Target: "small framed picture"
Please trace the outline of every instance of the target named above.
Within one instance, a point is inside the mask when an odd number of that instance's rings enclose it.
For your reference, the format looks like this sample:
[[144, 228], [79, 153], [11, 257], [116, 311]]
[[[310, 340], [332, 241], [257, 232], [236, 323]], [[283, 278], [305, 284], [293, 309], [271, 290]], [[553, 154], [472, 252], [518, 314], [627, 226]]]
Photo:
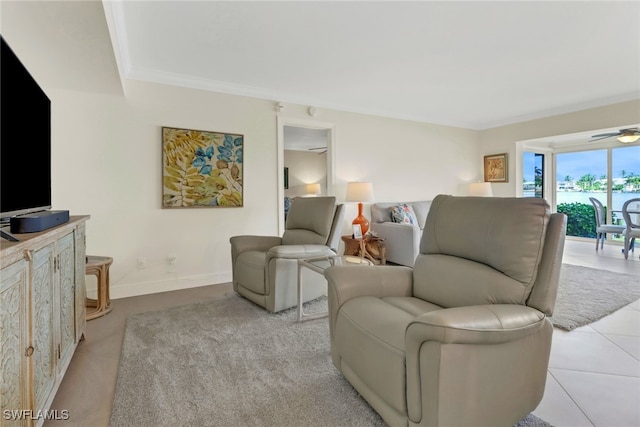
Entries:
[[353, 227], [353, 238], [356, 239], [362, 239], [363, 237], [362, 230], [360, 224], [354, 224]]
[[507, 154], [505, 153], [492, 155], [484, 156], [484, 182], [508, 182], [508, 173]]

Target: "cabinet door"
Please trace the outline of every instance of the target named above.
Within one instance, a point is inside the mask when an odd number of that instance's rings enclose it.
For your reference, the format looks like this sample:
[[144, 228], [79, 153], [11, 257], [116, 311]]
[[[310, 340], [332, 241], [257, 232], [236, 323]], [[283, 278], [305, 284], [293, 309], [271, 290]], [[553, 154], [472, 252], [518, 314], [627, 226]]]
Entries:
[[76, 342], [75, 333], [75, 249], [75, 235], [71, 233], [59, 239], [56, 245], [56, 280], [56, 287], [57, 301], [60, 305], [56, 311], [59, 317], [59, 334], [57, 338], [58, 349], [58, 370], [61, 371], [65, 369], [74, 351]]
[[54, 321], [54, 249], [55, 245], [52, 243], [34, 252], [32, 266], [32, 344], [35, 350], [33, 356], [33, 402], [35, 411], [44, 410], [46, 404], [55, 382]]
[[29, 347], [28, 324], [28, 263], [23, 259], [2, 270], [0, 274], [0, 413], [0, 426], [23, 426], [28, 425], [28, 420], [24, 417], [7, 417], [5, 411], [15, 411], [24, 410], [30, 407], [28, 395], [28, 361]]
[[75, 321], [76, 327], [76, 343], [83, 337], [86, 327], [86, 285], [85, 281], [86, 261], [86, 237], [85, 226], [83, 222], [76, 230], [75, 239], [76, 237], [75, 252], [76, 250], [75, 259], [76, 266], [75, 283], [75, 308], [76, 317]]

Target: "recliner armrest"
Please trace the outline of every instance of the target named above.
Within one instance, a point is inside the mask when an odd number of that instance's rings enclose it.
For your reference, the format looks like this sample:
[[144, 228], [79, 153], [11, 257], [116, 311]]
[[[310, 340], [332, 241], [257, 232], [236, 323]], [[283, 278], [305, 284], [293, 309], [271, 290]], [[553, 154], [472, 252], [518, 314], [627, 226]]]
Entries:
[[[405, 333], [405, 347], [407, 400], [409, 417], [415, 421], [422, 417], [422, 405], [423, 393], [428, 393], [421, 384], [423, 367], [421, 360], [421, 351], [441, 354], [440, 346], [450, 344], [476, 345], [480, 347], [516, 341], [533, 335], [544, 328], [546, 322], [551, 329], [550, 323], [542, 312], [527, 306], [503, 304], [447, 308], [427, 313], [416, 317], [408, 326]], [[434, 359], [434, 365], [439, 366], [439, 362]]]
[[284, 245], [271, 247], [266, 254], [266, 262], [268, 263], [270, 259], [278, 258], [301, 259], [336, 255], [335, 252], [325, 245], [311, 244], [302, 244], [300, 245]]
[[238, 255], [247, 251], [266, 251], [273, 247], [281, 244], [282, 240], [280, 237], [274, 236], [244, 235], [232, 236], [230, 239], [231, 246], [232, 260], [234, 262]]
[[530, 334], [540, 327], [540, 322], [545, 319], [545, 315], [536, 309], [525, 306], [513, 304], [494, 304], [488, 305], [457, 307], [433, 311], [416, 317], [408, 326], [405, 336], [408, 351], [410, 346], [418, 346], [425, 341], [436, 341], [449, 344], [494, 344], [517, 340]]

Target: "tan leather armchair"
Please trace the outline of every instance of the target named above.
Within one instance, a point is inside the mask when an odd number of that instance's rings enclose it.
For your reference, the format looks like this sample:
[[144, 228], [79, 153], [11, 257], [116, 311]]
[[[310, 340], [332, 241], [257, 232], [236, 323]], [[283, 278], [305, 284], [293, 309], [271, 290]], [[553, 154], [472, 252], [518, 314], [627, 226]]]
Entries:
[[[277, 312], [297, 305], [297, 275], [298, 259], [325, 256], [336, 255], [344, 213], [344, 204], [336, 205], [336, 197], [294, 198], [289, 209], [283, 237], [250, 235], [234, 236], [230, 238], [231, 248], [233, 285], [235, 292], [272, 312]], [[326, 293], [326, 279], [321, 275], [314, 273], [304, 277], [303, 302], [312, 300]]]
[[554, 309], [566, 229], [566, 217], [562, 214], [551, 214], [549, 205], [540, 198], [516, 198], [456, 197], [440, 195], [434, 199], [426, 221], [418, 255], [413, 268], [399, 266], [349, 267], [335, 266], [327, 269], [331, 352], [334, 365], [390, 426], [512, 426], [537, 407], [542, 398], [545, 386], [553, 329], [548, 318]]

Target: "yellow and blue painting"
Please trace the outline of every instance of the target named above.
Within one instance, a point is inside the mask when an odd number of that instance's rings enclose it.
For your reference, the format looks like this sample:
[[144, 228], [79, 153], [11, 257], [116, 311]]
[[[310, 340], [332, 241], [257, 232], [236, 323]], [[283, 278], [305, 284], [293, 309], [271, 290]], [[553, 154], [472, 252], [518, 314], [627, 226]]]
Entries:
[[163, 208], [194, 207], [243, 207], [243, 135], [218, 132], [162, 127], [163, 164]]

